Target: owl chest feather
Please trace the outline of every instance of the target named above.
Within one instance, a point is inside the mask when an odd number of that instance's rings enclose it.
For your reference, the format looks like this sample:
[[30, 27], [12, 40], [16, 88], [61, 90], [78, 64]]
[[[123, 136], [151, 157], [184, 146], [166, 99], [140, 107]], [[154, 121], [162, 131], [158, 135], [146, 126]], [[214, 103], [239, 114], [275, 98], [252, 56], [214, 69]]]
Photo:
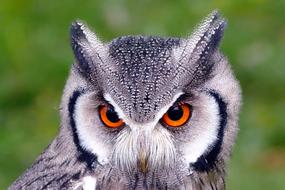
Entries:
[[224, 174], [222, 175], [218, 175], [217, 171], [209, 171], [198, 174], [195, 174], [187, 177], [181, 184], [177, 184], [173, 186], [165, 186], [163, 183], [157, 186], [147, 185], [139, 182], [134, 186], [130, 186], [123, 182], [122, 182], [121, 178], [117, 178], [117, 180], [102, 180], [90, 175], [82, 178], [78, 181], [72, 185], [72, 190], [94, 190], [98, 189], [111, 190], [125, 190], [129, 189], [142, 190], [154, 190], [164, 188], [162, 189], [173, 190], [213, 190], [215, 189], [224, 190], [225, 188]]

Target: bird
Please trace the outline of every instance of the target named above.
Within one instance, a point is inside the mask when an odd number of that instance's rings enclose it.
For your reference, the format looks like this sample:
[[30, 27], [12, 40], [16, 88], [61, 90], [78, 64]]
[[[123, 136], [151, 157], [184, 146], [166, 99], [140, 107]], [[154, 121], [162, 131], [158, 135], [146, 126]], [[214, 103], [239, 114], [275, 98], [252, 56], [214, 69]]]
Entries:
[[154, 190], [158, 189], [181, 190], [195, 190], [226, 189], [227, 163], [229, 162], [239, 129], [238, 125], [239, 113], [242, 98], [240, 85], [233, 72], [228, 60], [222, 53], [219, 47], [227, 24], [226, 20], [216, 9], [198, 24], [191, 34], [186, 37], [168, 37], [133, 35], [118, 37], [108, 42], [104, 42], [82, 21], [78, 20], [72, 23], [70, 31], [71, 45], [75, 60], [71, 68], [63, 93], [59, 110], [61, 119], [59, 132], [51, 143], [26, 171], [11, 184], [9, 190], [23, 189], [27, 190], [54, 189], [95, 190]]

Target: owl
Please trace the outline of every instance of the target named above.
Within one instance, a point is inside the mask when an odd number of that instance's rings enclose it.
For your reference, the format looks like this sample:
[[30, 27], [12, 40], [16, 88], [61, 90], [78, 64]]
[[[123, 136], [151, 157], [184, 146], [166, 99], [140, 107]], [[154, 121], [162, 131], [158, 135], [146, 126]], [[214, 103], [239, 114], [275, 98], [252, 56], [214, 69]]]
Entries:
[[123, 36], [106, 43], [102, 42], [86, 25], [79, 21], [73, 23], [71, 27], [71, 44], [75, 59], [65, 86], [60, 107], [61, 125], [59, 133], [48, 147], [24, 173], [8, 188], [12, 190], [62, 189], [107, 190], [167, 190], [192, 190], [225, 189], [226, 166], [238, 131], [238, 116], [241, 99], [241, 92], [240, 87], [226, 59], [219, 50], [219, 46], [226, 24], [225, 19], [220, 16], [218, 12], [214, 11], [200, 23], [189, 37], [184, 38], [144, 36]]

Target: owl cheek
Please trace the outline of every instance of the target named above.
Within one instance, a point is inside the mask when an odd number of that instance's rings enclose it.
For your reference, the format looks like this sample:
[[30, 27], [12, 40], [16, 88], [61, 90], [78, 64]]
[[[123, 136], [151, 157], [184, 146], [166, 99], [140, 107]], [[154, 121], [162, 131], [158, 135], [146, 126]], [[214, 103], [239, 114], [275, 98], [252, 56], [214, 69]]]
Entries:
[[74, 127], [76, 131], [75, 135], [77, 135], [79, 141], [77, 146], [81, 147], [83, 150], [88, 152], [96, 157], [98, 162], [103, 165], [109, 162], [112, 148], [112, 144], [107, 140], [110, 138], [103, 129], [102, 124], [98, 116], [94, 112], [96, 113], [94, 109], [89, 106], [94, 104], [92, 97], [95, 95], [91, 93], [90, 94], [86, 93], [78, 97], [73, 111], [72, 118], [74, 121]]
[[221, 154], [224, 138], [224, 132], [227, 126], [227, 105], [222, 98], [217, 92], [213, 91], [207, 91], [205, 95], [200, 95], [199, 101], [203, 103], [208, 106], [196, 106], [196, 113], [195, 118], [192, 123], [188, 133], [191, 136], [181, 148], [181, 152], [185, 155], [183, 156], [185, 163], [192, 167], [196, 170], [201, 171], [205, 171], [212, 168], [215, 164], [218, 158], [218, 155]]

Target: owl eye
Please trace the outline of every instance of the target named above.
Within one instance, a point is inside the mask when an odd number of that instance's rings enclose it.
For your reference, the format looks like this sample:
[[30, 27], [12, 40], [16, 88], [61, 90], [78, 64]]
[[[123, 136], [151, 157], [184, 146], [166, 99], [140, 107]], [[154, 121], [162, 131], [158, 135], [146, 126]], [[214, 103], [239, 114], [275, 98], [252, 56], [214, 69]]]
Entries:
[[183, 125], [188, 121], [191, 116], [191, 107], [189, 104], [183, 103], [179, 103], [169, 108], [169, 110], [164, 114], [162, 118], [162, 122], [171, 127], [179, 127]]
[[123, 120], [119, 118], [113, 107], [109, 105], [101, 105], [103, 106], [99, 106], [99, 113], [101, 120], [107, 127], [114, 128], [118, 128], [124, 125], [124, 124]]

